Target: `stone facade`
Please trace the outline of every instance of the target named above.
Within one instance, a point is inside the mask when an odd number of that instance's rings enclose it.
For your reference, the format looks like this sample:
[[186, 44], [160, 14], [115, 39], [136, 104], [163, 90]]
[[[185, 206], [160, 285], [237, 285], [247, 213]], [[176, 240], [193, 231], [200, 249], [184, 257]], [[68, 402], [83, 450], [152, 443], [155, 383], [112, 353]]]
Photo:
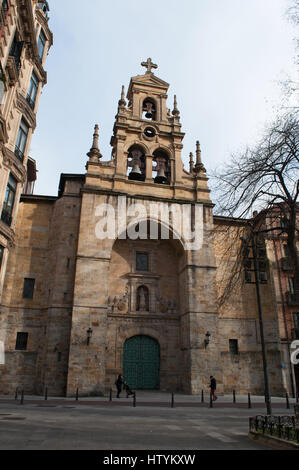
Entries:
[[[196, 144], [196, 161], [190, 156], [190, 171], [184, 169], [181, 156], [183, 136], [176, 96], [172, 112], [167, 109], [168, 84], [152, 74], [153, 63], [148, 59], [146, 74], [132, 77], [126, 98], [122, 89], [112, 139], [112, 159], [104, 162], [98, 146], [99, 133], [96, 127], [84, 175], [61, 175], [58, 198], [22, 195], [16, 229], [16, 239], [7, 267], [1, 309], [0, 340], [5, 342], [6, 360], [1, 372], [0, 393], [12, 393], [17, 385], [24, 387], [27, 393], [42, 393], [47, 387], [50, 394], [74, 396], [78, 388], [81, 395], [102, 394], [113, 386], [116, 377], [124, 368], [124, 351], [127, 340], [136, 337], [152, 337], [159, 346], [159, 389], [171, 391], [182, 391], [192, 394], [207, 390], [211, 373], [217, 378], [219, 392], [263, 393], [263, 376], [257, 307], [254, 286], [244, 283], [244, 272], [223, 301], [218, 302], [230, 274], [234, 272], [236, 245], [230, 246], [231, 237], [240, 228], [246, 231], [246, 222], [214, 217], [207, 176], [202, 160], [200, 145]], [[262, 289], [268, 363], [272, 393], [279, 394], [283, 392], [276, 306], [272, 280], [271, 276]], [[199, 245], [189, 245], [186, 233], [177, 229], [175, 210], [180, 211], [182, 227], [188, 220], [188, 206], [192, 230], [198, 235]], [[139, 238], [124, 236], [132, 227], [135, 211], [140, 208], [138, 223], [130, 233], [142, 232], [142, 228], [159, 236]], [[33, 298], [24, 299], [24, 279], [34, 280]], [[29, 333], [26, 351], [16, 347], [17, 333]], [[168, 209], [172, 213], [166, 228], [162, 212]], [[238, 351], [232, 352], [229, 340], [238, 340]], [[105, 238], [101, 235], [109, 229], [111, 234]], [[140, 266], [141, 254], [147, 262]], [[197, 214], [201, 222], [197, 226]]]
[[47, 76], [44, 67], [48, 51], [52, 44], [52, 34], [48, 26], [48, 5], [46, 1], [28, 0], [2, 0], [0, 7], [1, 11], [0, 18], [0, 299], [10, 250], [14, 245], [19, 201], [21, 193], [32, 191], [36, 177], [36, 165], [34, 160], [29, 157], [30, 142], [36, 126], [36, 116], [40, 97], [43, 87], [47, 81]]

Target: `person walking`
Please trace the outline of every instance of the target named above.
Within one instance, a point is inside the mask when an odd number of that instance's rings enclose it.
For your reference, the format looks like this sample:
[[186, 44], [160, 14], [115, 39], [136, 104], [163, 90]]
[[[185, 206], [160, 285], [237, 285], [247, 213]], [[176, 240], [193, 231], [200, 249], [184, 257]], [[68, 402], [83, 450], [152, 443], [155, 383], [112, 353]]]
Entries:
[[120, 394], [122, 390], [123, 380], [122, 376], [123, 375], [119, 374], [117, 380], [116, 379], [115, 383], [117, 390], [117, 398], [120, 398]]
[[217, 400], [216, 391], [216, 379], [212, 376], [210, 376], [210, 385], [211, 393], [213, 401]]
[[124, 381], [123, 383], [123, 387], [127, 394], [127, 399], [130, 395], [134, 395], [134, 393], [130, 388], [128, 384]]

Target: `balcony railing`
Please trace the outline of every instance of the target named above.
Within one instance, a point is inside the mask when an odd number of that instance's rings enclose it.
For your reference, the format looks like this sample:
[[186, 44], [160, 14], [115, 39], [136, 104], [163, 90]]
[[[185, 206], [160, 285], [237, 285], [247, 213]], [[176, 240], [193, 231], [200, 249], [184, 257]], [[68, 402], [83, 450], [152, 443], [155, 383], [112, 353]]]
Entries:
[[20, 150], [18, 146], [15, 147], [15, 152], [14, 152], [17, 158], [23, 163], [24, 159], [24, 155], [22, 151]]
[[12, 217], [10, 213], [11, 212], [9, 212], [5, 209], [3, 208], [1, 215], [1, 219], [6, 225], [11, 226], [12, 221]]
[[35, 104], [35, 103], [31, 98], [29, 94], [28, 94], [26, 98], [26, 100], [31, 108], [33, 110], [34, 110]]
[[289, 257], [284, 257], [286, 258], [282, 258], [281, 261], [282, 270], [287, 271], [292, 271], [294, 266], [291, 258]]
[[299, 327], [297, 328], [295, 328], [291, 330], [292, 335], [292, 339], [294, 340], [299, 339]]
[[287, 302], [289, 306], [299, 306], [299, 292], [291, 293], [293, 292], [287, 292], [286, 294], [287, 298]]

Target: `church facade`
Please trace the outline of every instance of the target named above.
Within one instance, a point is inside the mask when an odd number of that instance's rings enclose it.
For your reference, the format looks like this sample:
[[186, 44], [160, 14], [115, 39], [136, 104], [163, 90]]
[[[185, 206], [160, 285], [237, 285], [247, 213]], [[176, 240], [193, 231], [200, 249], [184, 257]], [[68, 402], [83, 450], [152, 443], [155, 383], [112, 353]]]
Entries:
[[[222, 296], [237, 263], [236, 247], [242, 243], [239, 234], [246, 234], [246, 221], [215, 216], [200, 146], [197, 141], [195, 160], [191, 153], [189, 169], [185, 169], [182, 162], [183, 138], [176, 96], [172, 111], [167, 108], [169, 84], [157, 77], [152, 70], [158, 67], [148, 58], [145, 74], [132, 77], [126, 95], [123, 87], [111, 139], [112, 156], [110, 161], [104, 161], [99, 148], [99, 129], [96, 125], [85, 174], [62, 174], [60, 180], [58, 197], [22, 195], [15, 230], [15, 242], [9, 254], [1, 299], [0, 340], [5, 344], [5, 362], [1, 367], [0, 393], [13, 393], [17, 385], [29, 393], [43, 394], [46, 387], [49, 394], [74, 396], [78, 388], [80, 395], [101, 395], [114, 386], [116, 375], [122, 372], [130, 386], [136, 389], [156, 389], [194, 394], [208, 389], [210, 375], [216, 376], [219, 393], [265, 393], [258, 311], [254, 284], [244, 274], [233, 285], [232, 289]], [[265, 262], [261, 288], [269, 378], [272, 396], [282, 394], [285, 389], [281, 365], [279, 326], [270, 262]]]

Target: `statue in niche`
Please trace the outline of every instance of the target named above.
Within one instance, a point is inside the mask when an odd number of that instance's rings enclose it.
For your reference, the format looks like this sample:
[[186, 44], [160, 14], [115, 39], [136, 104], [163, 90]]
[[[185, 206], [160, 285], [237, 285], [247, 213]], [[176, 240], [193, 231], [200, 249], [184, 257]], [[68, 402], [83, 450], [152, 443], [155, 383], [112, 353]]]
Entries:
[[145, 286], [139, 286], [137, 290], [137, 294], [136, 311], [149, 311], [149, 292], [147, 287]]

